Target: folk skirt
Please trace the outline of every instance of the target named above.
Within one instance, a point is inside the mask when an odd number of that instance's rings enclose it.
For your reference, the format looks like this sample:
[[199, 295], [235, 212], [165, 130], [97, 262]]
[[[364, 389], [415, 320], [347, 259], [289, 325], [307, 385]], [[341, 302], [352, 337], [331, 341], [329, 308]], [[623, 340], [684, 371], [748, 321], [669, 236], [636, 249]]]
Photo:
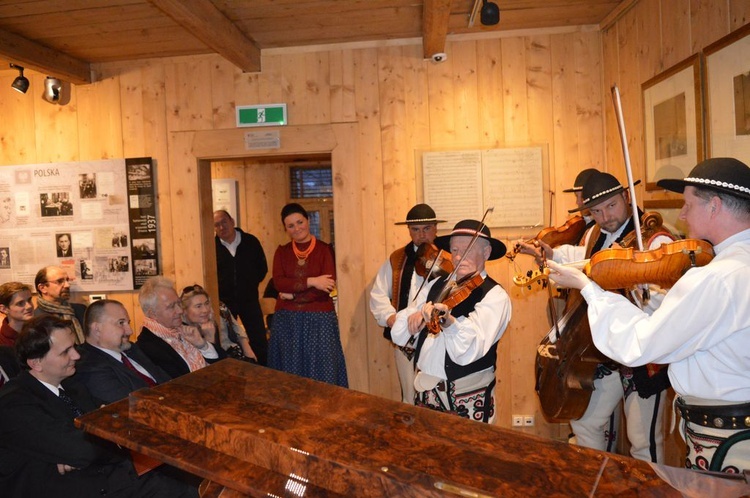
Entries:
[[344, 387], [348, 387], [347, 371], [341, 343], [337, 317], [334, 311], [320, 312], [277, 310], [274, 315], [269, 345], [268, 366], [277, 370]]

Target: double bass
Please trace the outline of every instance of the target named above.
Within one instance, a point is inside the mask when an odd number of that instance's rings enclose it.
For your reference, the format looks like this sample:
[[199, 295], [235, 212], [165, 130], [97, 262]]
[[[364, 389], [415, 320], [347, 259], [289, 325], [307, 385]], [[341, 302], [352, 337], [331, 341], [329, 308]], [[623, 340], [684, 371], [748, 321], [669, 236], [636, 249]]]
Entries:
[[[610, 361], [596, 349], [591, 338], [586, 302], [577, 290], [570, 290], [562, 317], [540, 343], [537, 350], [535, 375], [537, 391], [543, 413], [548, 420], [559, 422], [581, 418], [587, 408], [593, 388], [594, 377], [598, 364]], [[586, 264], [583, 271], [603, 288], [609, 290], [625, 289], [646, 282], [669, 288], [690, 268], [707, 264], [713, 257], [711, 244], [701, 240], [687, 239], [673, 242], [648, 251], [635, 251], [632, 247], [604, 249], [594, 254]], [[539, 278], [546, 278], [546, 272], [542, 271]]]
[[[561, 320], [553, 319], [553, 329], [543, 338], [538, 347], [536, 361], [536, 388], [543, 414], [550, 421], [567, 421], [581, 418], [587, 409], [594, 386], [594, 378], [598, 364], [611, 361], [594, 347], [588, 320], [587, 304], [578, 291], [570, 290], [566, 307]], [[631, 247], [624, 258], [630, 260], [636, 259], [631, 249], [635, 245], [639, 253], [645, 253], [642, 241], [663, 230], [661, 216], [656, 213], [646, 213], [644, 223], [639, 219], [631, 168], [618, 89], [614, 85], [612, 92], [625, 161], [634, 227], [632, 236], [620, 243]], [[611, 273], [612, 269], [606, 267], [612, 260], [623, 259], [623, 254], [611, 259], [604, 256], [614, 250], [610, 249], [597, 252], [589, 265], [589, 275], [594, 271], [594, 258], [600, 258], [601, 274]], [[697, 254], [703, 254], [699, 261], [704, 265], [711, 256], [705, 257], [707, 252], [701, 248], [687, 252], [688, 267], [699, 265]], [[647, 276], [638, 273], [631, 284], [643, 284], [652, 282]], [[687, 268], [672, 273], [678, 278]]]

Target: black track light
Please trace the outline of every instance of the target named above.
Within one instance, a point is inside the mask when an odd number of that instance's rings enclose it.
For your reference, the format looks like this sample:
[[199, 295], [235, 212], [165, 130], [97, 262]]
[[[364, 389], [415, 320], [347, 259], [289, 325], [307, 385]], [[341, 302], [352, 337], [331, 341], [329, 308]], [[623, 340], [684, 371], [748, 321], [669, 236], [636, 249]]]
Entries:
[[18, 69], [20, 74], [15, 79], [12, 84], [12, 88], [21, 93], [25, 94], [28, 90], [30, 83], [28, 79], [23, 75], [24, 68], [20, 66], [10, 63], [10, 67], [13, 68]]
[[493, 2], [488, 2], [487, 0], [483, 0], [483, 3], [480, 16], [481, 24], [486, 26], [495, 25], [499, 23], [500, 16], [500, 12], [499, 8], [497, 4]]

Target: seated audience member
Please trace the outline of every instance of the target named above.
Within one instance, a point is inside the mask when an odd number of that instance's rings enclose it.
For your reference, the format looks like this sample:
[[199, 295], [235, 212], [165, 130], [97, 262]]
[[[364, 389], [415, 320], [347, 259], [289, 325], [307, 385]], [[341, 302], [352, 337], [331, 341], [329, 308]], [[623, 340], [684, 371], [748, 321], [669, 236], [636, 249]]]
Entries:
[[78, 362], [76, 378], [86, 386], [92, 396], [104, 403], [110, 403], [126, 397], [135, 390], [156, 385], [170, 380], [169, 375], [151, 361], [138, 346], [128, 340], [132, 334], [129, 316], [124, 306], [117, 301], [104, 299], [92, 303], [88, 308], [85, 315], [84, 330], [87, 341], [79, 349], [82, 359]]
[[75, 336], [70, 322], [54, 316], [40, 316], [28, 322], [17, 339], [16, 349], [24, 370], [0, 390], [0, 489], [3, 497], [83, 498], [104, 496], [171, 497], [198, 497], [197, 490], [153, 471], [138, 478], [127, 454], [112, 444], [94, 437], [76, 428], [73, 422], [75, 418], [97, 407], [83, 385], [72, 381], [79, 355], [75, 347]]
[[0, 388], [12, 378], [16, 376], [20, 371], [20, 366], [13, 347], [5, 346], [0, 346]]
[[245, 330], [236, 320], [224, 304], [220, 302], [220, 316], [217, 324], [209, 296], [205, 290], [198, 284], [184, 288], [180, 296], [183, 309], [183, 323], [198, 327], [206, 340], [225, 351], [229, 357], [237, 359], [257, 362], [257, 358], [249, 343], [249, 339]]
[[0, 346], [14, 347], [16, 337], [21, 330], [25, 322], [29, 321], [33, 316], [34, 312], [34, 308], [31, 296], [31, 289], [26, 285], [19, 282], [8, 282], [0, 285], [0, 313], [4, 314], [5, 318], [0, 327]]
[[35, 287], [38, 293], [37, 306], [33, 316], [39, 316], [45, 314], [51, 314], [63, 319], [70, 320], [73, 324], [77, 344], [82, 344], [85, 340], [82, 327], [86, 306], [78, 303], [68, 303], [71, 295], [70, 286], [71, 279], [65, 269], [55, 266], [50, 266], [40, 269], [35, 278]]
[[182, 324], [182, 311], [181, 302], [171, 280], [158, 276], [147, 280], [139, 291], [139, 303], [146, 317], [136, 343], [151, 360], [173, 378], [189, 373], [226, 357], [226, 353], [221, 348], [217, 349], [203, 337], [199, 328]]

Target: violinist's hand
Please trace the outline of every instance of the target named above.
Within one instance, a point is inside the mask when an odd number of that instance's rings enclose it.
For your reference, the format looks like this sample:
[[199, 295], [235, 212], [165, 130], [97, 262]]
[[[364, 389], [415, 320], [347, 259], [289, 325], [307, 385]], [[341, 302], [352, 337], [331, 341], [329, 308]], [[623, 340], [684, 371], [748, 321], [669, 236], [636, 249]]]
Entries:
[[554, 250], [547, 244], [538, 240], [534, 240], [530, 243], [528, 243], [522, 239], [520, 239], [514, 243], [514, 247], [516, 247], [519, 253], [526, 254], [533, 256], [538, 265], [542, 264], [544, 258], [551, 258]]
[[441, 324], [441, 328], [445, 329], [445, 328], [449, 327], [456, 321], [454, 317], [450, 314], [450, 310], [445, 304], [441, 303], [435, 303], [434, 308], [440, 315], [442, 323]]
[[582, 289], [592, 281], [581, 271], [572, 267], [562, 265], [548, 259], [547, 264], [550, 270], [549, 276], [552, 281], [559, 286], [567, 288]]
[[425, 325], [425, 322], [420, 311], [417, 311], [408, 317], [407, 320], [408, 332], [412, 335], [419, 333]]

